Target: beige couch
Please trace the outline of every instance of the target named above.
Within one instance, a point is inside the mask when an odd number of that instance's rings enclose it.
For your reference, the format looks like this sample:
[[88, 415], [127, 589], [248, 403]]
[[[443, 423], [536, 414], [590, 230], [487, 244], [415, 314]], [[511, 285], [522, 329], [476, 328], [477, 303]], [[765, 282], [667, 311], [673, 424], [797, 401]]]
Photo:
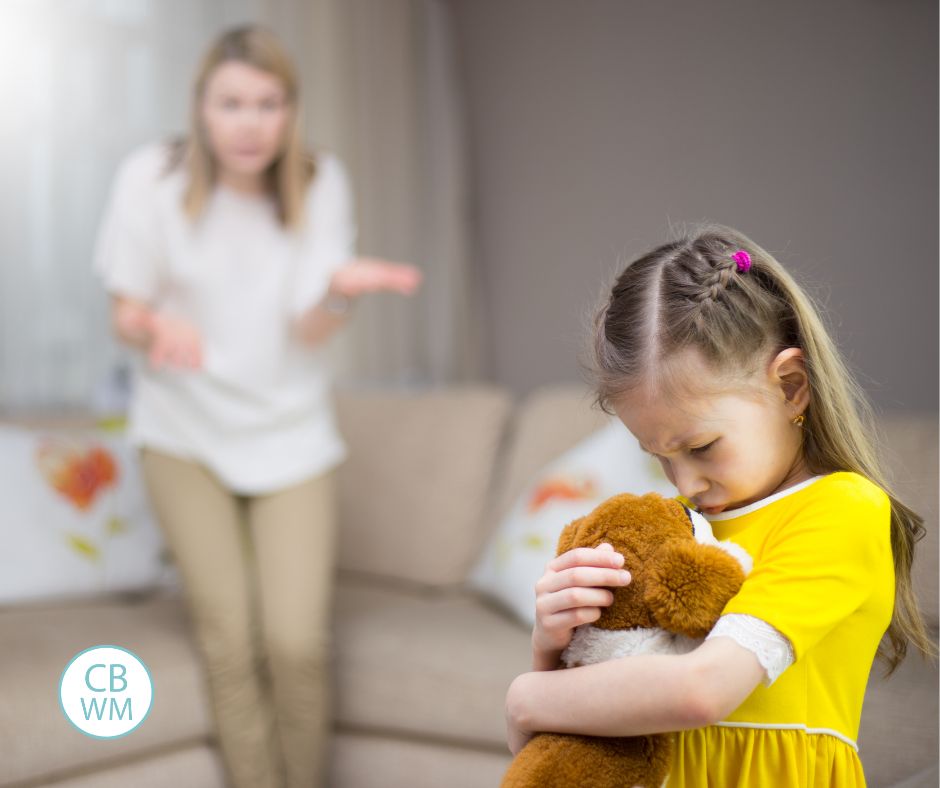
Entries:
[[[463, 585], [487, 535], [523, 484], [541, 466], [600, 423], [580, 389], [545, 389], [515, 407], [505, 391], [480, 387], [411, 395], [343, 395], [339, 400], [342, 428], [353, 451], [340, 476], [342, 533], [335, 607], [336, 706], [331, 786], [361, 788], [496, 786], [508, 760], [503, 738], [502, 702], [507, 685], [528, 664], [528, 632]], [[175, 591], [50, 604], [29, 604], [0, 610], [0, 786], [79, 788], [153, 787], [206, 788], [224, 785], [207, 705], [204, 677], [188, 632], [185, 612]], [[872, 786], [937, 786], [937, 671], [912, 656], [889, 682], [872, 679], [860, 736], [861, 755]], [[155, 683], [155, 703], [148, 719], [130, 735], [116, 740], [87, 739], [65, 721], [56, 701], [58, 677], [72, 655], [90, 644], [116, 643], [140, 655], [150, 668]], [[934, 414], [924, 418], [900, 417], [885, 421], [899, 489], [926, 515], [931, 536], [922, 544], [916, 584], [935, 632], [937, 624], [937, 420]]]

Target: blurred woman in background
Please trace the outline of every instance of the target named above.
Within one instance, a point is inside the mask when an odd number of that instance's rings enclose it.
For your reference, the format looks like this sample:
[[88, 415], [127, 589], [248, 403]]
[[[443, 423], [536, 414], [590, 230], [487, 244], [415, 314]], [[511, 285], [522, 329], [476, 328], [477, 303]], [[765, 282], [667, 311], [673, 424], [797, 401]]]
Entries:
[[413, 266], [354, 257], [354, 225], [350, 188], [341, 161], [327, 153], [308, 154], [302, 143], [297, 75], [280, 42], [264, 28], [244, 27], [226, 32], [208, 49], [194, 82], [190, 136], [175, 144], [151, 144], [132, 153], [120, 166], [99, 235], [95, 265], [112, 299], [112, 322], [119, 339], [142, 351], [129, 418], [130, 439], [140, 448], [143, 472], [157, 517], [179, 570], [195, 638], [205, 662], [221, 752], [232, 784], [238, 788], [303, 787], [325, 784], [329, 709], [329, 626], [335, 526], [333, 472], [346, 451], [335, 424], [324, 343], [346, 320], [352, 301], [366, 292], [414, 293], [421, 275]]

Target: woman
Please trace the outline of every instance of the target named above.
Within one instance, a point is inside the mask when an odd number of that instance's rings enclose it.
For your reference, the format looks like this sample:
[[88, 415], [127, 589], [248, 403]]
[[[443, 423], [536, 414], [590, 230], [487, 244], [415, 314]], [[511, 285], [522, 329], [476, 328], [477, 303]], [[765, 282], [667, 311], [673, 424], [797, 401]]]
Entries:
[[328, 685], [330, 593], [334, 542], [333, 469], [345, 455], [329, 396], [329, 373], [321, 345], [345, 321], [351, 302], [363, 293], [385, 290], [411, 295], [421, 282], [415, 267], [353, 257], [354, 230], [349, 187], [341, 163], [330, 154], [307, 155], [301, 143], [299, 95], [295, 70], [276, 37], [261, 28], [247, 27], [226, 32], [208, 49], [194, 84], [190, 137], [174, 145], [150, 145], [130, 155], [120, 167], [99, 236], [95, 265], [113, 299], [113, 326], [120, 339], [143, 351], [130, 417], [130, 439], [140, 447], [143, 473], [159, 521], [179, 569], [196, 639], [205, 662], [220, 746], [231, 781], [236, 787], [311, 786], [324, 783], [329, 714]]

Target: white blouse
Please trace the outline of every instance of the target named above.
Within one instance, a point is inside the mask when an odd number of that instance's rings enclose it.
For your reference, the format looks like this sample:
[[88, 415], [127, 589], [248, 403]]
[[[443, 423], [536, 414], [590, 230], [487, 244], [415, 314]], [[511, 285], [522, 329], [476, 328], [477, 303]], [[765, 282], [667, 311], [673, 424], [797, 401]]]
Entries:
[[181, 210], [186, 175], [179, 169], [165, 175], [167, 147], [158, 143], [135, 151], [122, 162], [114, 182], [97, 241], [94, 265], [109, 292], [141, 299], [159, 311], [188, 320], [197, 326], [203, 339], [203, 368], [199, 370], [151, 369], [144, 358], [138, 357], [136, 384], [129, 416], [129, 434], [133, 443], [206, 464], [232, 492], [261, 495], [327, 471], [343, 459], [346, 449], [337, 431], [330, 394], [330, 378], [324, 350], [302, 346], [290, 332], [291, 321], [324, 297], [333, 271], [354, 256], [354, 226], [350, 188], [341, 162], [331, 155], [317, 156], [317, 172], [307, 194], [304, 228], [292, 234], [281, 225], [271, 197], [246, 195], [220, 185], [215, 187], [203, 215], [193, 224]]

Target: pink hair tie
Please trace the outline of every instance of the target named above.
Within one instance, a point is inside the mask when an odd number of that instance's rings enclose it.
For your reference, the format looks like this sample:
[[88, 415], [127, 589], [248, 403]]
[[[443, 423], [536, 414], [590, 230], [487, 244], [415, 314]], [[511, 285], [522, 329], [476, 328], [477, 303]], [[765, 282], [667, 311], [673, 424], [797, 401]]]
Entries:
[[751, 258], [748, 252], [742, 249], [735, 252], [731, 257], [736, 263], [738, 272], [742, 273], [746, 273], [750, 270], [752, 263]]

